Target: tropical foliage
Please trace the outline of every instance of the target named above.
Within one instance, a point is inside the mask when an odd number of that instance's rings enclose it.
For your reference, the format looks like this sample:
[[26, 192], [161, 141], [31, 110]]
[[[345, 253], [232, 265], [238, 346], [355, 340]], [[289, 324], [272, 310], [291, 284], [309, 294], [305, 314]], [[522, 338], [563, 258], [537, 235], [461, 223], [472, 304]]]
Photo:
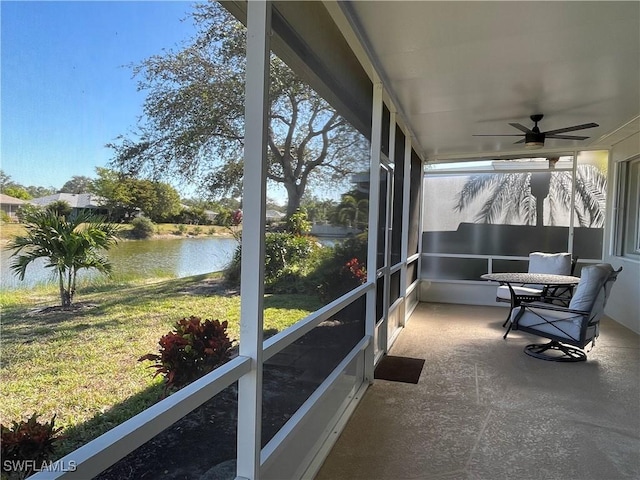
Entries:
[[7, 247], [13, 251], [11, 268], [23, 281], [28, 266], [40, 258], [46, 259], [45, 267], [52, 269], [58, 277], [61, 306], [66, 309], [72, 305], [76, 289], [77, 272], [82, 269], [94, 269], [102, 273], [110, 273], [111, 265], [102, 252], [115, 244], [119, 235], [117, 226], [106, 222], [103, 218], [89, 213], [82, 213], [70, 219], [64, 218], [49, 210], [27, 212], [24, 219], [26, 232], [25, 236], [16, 236]]
[[[532, 225], [537, 223], [543, 198], [536, 198], [533, 186], [534, 180], [533, 175], [542, 175], [538, 173], [508, 173], [504, 174], [481, 174], [471, 176], [457, 196], [455, 207], [456, 211], [463, 211], [479, 198], [483, 202], [474, 220], [478, 223], [507, 223], [520, 222]], [[576, 185], [576, 196], [573, 211], [580, 227], [600, 228], [604, 226], [605, 207], [607, 183], [605, 174], [594, 165], [582, 164], [577, 166]], [[548, 218], [550, 225], [555, 225], [561, 215], [569, 213], [572, 187], [571, 171], [552, 172], [548, 180], [548, 191], [549, 207]]]
[[139, 361], [150, 360], [156, 362], [150, 367], [156, 370], [155, 375], [163, 375], [165, 379], [165, 393], [174, 388], [180, 388], [197, 379], [229, 360], [234, 341], [230, 340], [227, 334], [228, 321], [223, 321], [206, 319], [202, 321], [200, 317], [193, 316], [179, 320], [172, 331], [161, 337], [159, 344], [160, 348], [158, 354], [148, 354], [141, 357]]
[[342, 195], [340, 204], [336, 208], [334, 217], [334, 221], [339, 224], [362, 229], [366, 228], [368, 221], [369, 204], [368, 199], [363, 197], [362, 194], [358, 195], [354, 193]]
[[47, 205], [45, 209], [53, 213], [58, 216], [62, 217], [66, 217], [70, 216], [73, 210], [72, 206], [68, 202], [64, 200], [56, 200]]
[[56, 435], [62, 430], [62, 427], [55, 427], [55, 414], [49, 422], [41, 423], [38, 419], [38, 414], [34, 413], [29, 419], [18, 422], [14, 421], [11, 426], [0, 425], [2, 469], [4, 479], [6, 474], [8, 478], [24, 478], [49, 460], [54, 452], [56, 442], [61, 438]]

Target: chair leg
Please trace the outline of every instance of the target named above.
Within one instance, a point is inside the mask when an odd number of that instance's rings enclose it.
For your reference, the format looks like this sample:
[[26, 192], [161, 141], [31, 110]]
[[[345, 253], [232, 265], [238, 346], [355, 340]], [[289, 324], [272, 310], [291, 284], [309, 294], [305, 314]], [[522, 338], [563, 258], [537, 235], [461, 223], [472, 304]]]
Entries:
[[[530, 344], [525, 347], [524, 352], [528, 355], [543, 360], [561, 362], [573, 362], [586, 361], [587, 358], [585, 353], [581, 350], [561, 343], [554, 340], [545, 344]], [[551, 354], [546, 352], [559, 352], [559, 354]]]

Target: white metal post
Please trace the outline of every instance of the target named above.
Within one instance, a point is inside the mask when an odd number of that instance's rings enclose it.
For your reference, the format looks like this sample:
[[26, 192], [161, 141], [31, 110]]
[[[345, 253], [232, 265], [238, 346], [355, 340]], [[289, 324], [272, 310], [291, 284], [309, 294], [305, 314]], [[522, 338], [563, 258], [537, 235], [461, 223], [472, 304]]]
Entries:
[[237, 477], [252, 480], [257, 480], [260, 476], [263, 352], [264, 241], [265, 225], [266, 178], [266, 157], [268, 122], [268, 109], [271, 2], [262, 0], [247, 1], [247, 23], [244, 166], [243, 193], [243, 218], [241, 276], [240, 355], [252, 358], [251, 371], [239, 379], [238, 404]]
[[409, 229], [409, 218], [411, 179], [411, 168], [412, 146], [410, 134], [405, 134], [405, 140], [404, 157], [403, 194], [401, 250], [401, 261], [403, 264], [400, 276], [400, 295], [403, 299], [404, 305], [402, 315], [400, 320], [401, 326], [405, 326], [406, 322], [406, 302], [407, 280], [407, 268]]
[[384, 258], [383, 275], [383, 319], [379, 327], [379, 338], [381, 341], [381, 350], [386, 354], [389, 347], [389, 318], [390, 298], [390, 279], [392, 239], [392, 234], [394, 218], [395, 169], [397, 168], [395, 161], [396, 116], [396, 112], [391, 109], [390, 113], [389, 136], [389, 161], [394, 167], [387, 171], [387, 185], [385, 202], [386, 206]]
[[423, 237], [424, 221], [423, 217], [425, 208], [424, 201], [425, 176], [424, 171], [424, 161], [421, 157], [420, 168], [420, 182], [418, 196], [417, 194], [419, 205], [419, 223], [418, 252], [420, 256], [418, 262], [418, 271], [417, 275], [418, 281], [418, 301], [421, 301], [420, 296], [421, 291], [420, 286], [422, 272], [423, 250]]
[[[376, 313], [376, 300], [377, 260], [377, 237], [379, 209], [381, 139], [382, 124], [383, 92], [382, 82], [374, 82], [373, 93], [371, 141], [370, 170], [369, 211], [368, 228], [367, 282], [375, 286], [366, 294], [366, 313], [365, 334], [375, 339]], [[375, 342], [371, 342], [365, 351], [365, 381], [374, 382], [374, 362]]]
[[572, 180], [572, 188], [571, 193], [569, 211], [570, 209], [569, 222], [569, 227], [568, 244], [567, 251], [573, 254], [574, 248], [574, 228], [575, 224], [574, 219], [575, 197], [576, 192], [577, 170], [578, 156], [579, 152], [574, 150], [573, 155], [572, 170], [571, 174]]

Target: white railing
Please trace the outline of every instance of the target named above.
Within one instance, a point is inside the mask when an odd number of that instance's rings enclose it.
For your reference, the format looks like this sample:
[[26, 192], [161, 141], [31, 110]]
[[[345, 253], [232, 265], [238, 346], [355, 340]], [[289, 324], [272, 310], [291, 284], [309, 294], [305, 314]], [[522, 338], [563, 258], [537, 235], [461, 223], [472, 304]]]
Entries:
[[[41, 471], [30, 477], [31, 480], [70, 479], [85, 479], [92, 478], [108, 468], [207, 401], [238, 380], [250, 371], [251, 358], [238, 356], [208, 374], [188, 385], [62, 458], [51, 464], [50, 469]], [[374, 284], [364, 284], [316, 311], [287, 329], [270, 338], [264, 342], [264, 361], [286, 348], [318, 325], [361, 297], [374, 288]], [[371, 338], [365, 335], [360, 341], [285, 425], [263, 450], [262, 459], [266, 461], [282, 440], [292, 433], [300, 420], [312, 407], [317, 398], [322, 395], [349, 362], [371, 342]]]
[[[516, 261], [518, 260], [528, 262], [529, 258], [528, 256], [516, 256], [494, 255], [464, 254], [436, 253], [428, 253], [424, 252], [420, 254], [423, 257], [447, 258], [470, 259], [482, 259], [487, 261], [486, 273], [493, 273], [493, 261], [498, 260]], [[466, 283], [486, 283], [486, 281], [480, 279], [474, 280], [463, 280], [443, 279], [427, 277], [426, 276], [419, 279], [422, 280], [428, 280], [432, 282]], [[579, 258], [579, 264], [594, 264], [602, 262], [602, 259], [587, 259]]]
[[88, 479], [97, 475], [137, 448], [142, 445], [235, 382], [250, 369], [250, 358], [236, 357], [220, 367], [176, 392], [64, 457], [53, 464], [57, 471], [42, 471], [31, 477], [32, 480], [56, 479]]
[[265, 466], [281, 444], [290, 436], [295, 435], [300, 428], [301, 420], [312, 410], [319, 400], [332, 386], [345, 369], [371, 342], [371, 336], [364, 336], [332, 372], [311, 395], [267, 444], [262, 450], [261, 455], [261, 465]]

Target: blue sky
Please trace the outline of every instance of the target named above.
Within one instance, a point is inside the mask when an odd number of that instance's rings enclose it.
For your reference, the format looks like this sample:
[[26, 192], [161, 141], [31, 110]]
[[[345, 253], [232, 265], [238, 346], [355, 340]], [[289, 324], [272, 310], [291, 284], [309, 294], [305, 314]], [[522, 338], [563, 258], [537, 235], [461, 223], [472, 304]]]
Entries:
[[30, 185], [59, 188], [75, 174], [95, 178], [95, 166], [106, 166], [112, 154], [104, 145], [133, 128], [141, 112], [145, 93], [139, 93], [129, 65], [173, 47], [192, 36], [194, 29], [190, 20], [182, 21], [190, 10], [192, 2], [146, 1], [83, 1], [61, 2], [1, 1], [1, 59], [1, 168], [13, 181], [26, 186]]

